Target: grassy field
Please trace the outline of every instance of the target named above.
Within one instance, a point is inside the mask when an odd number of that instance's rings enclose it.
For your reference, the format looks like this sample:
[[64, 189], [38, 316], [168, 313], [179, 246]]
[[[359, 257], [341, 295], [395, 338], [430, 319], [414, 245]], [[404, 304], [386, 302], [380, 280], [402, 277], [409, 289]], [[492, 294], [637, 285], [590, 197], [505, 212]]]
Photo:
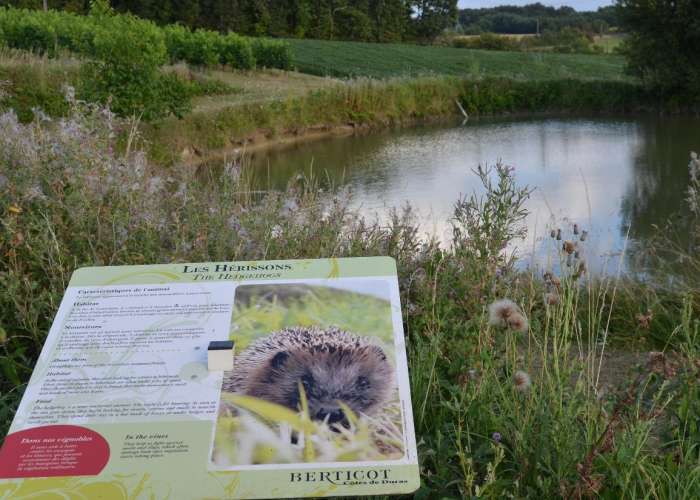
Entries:
[[625, 35], [617, 34], [608, 34], [606, 35], [596, 36], [594, 41], [594, 45], [601, 47], [604, 53], [609, 54], [613, 53], [617, 48], [621, 46], [625, 38]]
[[624, 73], [624, 58], [617, 56], [506, 52], [401, 44], [386, 44], [305, 40], [288, 40], [292, 48], [294, 66], [301, 72], [323, 76], [384, 78], [400, 76], [435, 75], [452, 75], [472, 78], [499, 77], [523, 80], [558, 79], [567, 78], [617, 81], [629, 79]]
[[290, 98], [302, 96], [312, 91], [331, 88], [343, 83], [336, 79], [295, 72], [275, 70], [241, 71], [230, 71], [217, 70], [205, 72], [204, 78], [222, 81], [236, 90], [228, 94], [196, 97], [193, 101], [193, 111], [198, 112], [209, 112], [219, 110], [231, 106], [283, 100]]

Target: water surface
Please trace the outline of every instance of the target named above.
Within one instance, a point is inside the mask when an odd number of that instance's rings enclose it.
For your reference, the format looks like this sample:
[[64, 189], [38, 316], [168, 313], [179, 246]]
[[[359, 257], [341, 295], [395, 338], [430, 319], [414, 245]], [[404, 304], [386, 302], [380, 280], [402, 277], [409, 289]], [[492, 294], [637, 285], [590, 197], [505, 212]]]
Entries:
[[591, 232], [584, 248], [588, 266], [595, 271], [615, 272], [622, 249], [643, 247], [652, 233], [654, 224], [661, 224], [673, 214], [687, 209], [684, 200], [688, 177], [687, 168], [690, 150], [700, 150], [700, 119], [684, 117], [636, 117], [620, 119], [551, 118], [474, 121], [464, 126], [433, 126], [324, 140], [256, 154], [251, 158], [261, 183], [272, 188], [283, 188], [291, 176], [302, 170], [329, 179], [336, 185], [348, 185], [353, 193], [355, 205], [368, 215], [385, 215], [388, 207], [398, 207], [409, 202], [418, 210], [423, 230], [445, 241], [449, 241], [450, 229], [449, 221], [456, 199], [480, 189], [479, 181], [471, 169], [500, 161], [514, 167], [518, 182], [536, 188], [526, 206], [530, 212], [527, 221], [528, 239], [518, 244], [520, 254], [532, 255], [537, 264], [546, 266], [556, 252], [548, 235], [550, 227], [562, 227], [566, 235], [574, 221]]

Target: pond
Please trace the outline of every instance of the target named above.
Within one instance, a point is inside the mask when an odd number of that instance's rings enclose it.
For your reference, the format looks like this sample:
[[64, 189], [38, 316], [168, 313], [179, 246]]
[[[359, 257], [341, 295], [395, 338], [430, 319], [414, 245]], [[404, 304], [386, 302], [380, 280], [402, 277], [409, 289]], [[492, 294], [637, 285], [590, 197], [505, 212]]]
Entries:
[[[557, 246], [549, 237], [550, 228], [563, 228], [566, 237], [575, 223], [589, 231], [585, 251], [588, 268], [595, 272], [614, 273], [620, 264], [622, 250], [643, 247], [657, 226], [674, 214], [688, 209], [684, 201], [688, 181], [689, 151], [700, 149], [700, 119], [688, 117], [636, 117], [632, 118], [541, 118], [473, 121], [465, 125], [429, 126], [323, 140], [252, 154], [251, 161], [260, 184], [272, 188], [283, 188], [291, 176], [301, 171], [309, 172], [338, 186], [349, 186], [356, 206], [366, 215], [385, 217], [388, 207], [399, 207], [408, 201], [417, 210], [423, 231], [448, 242], [450, 235], [449, 219], [456, 199], [479, 190], [479, 182], [472, 169], [499, 161], [514, 167], [518, 183], [535, 188], [528, 202], [527, 239], [518, 243], [519, 254], [528, 257], [523, 261], [549, 267], [560, 260], [553, 249]], [[630, 264], [623, 262], [621, 268], [630, 271]]]

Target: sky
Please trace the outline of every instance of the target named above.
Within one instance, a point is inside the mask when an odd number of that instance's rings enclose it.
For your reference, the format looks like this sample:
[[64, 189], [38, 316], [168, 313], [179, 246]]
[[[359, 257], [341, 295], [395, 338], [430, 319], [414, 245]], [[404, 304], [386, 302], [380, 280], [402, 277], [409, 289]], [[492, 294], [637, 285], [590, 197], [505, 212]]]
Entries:
[[[599, 7], [614, 4], [613, 0], [570, 0], [566, 1], [554, 0], [538, 0], [542, 4], [557, 7], [564, 5], [570, 6], [580, 11], [589, 10], [595, 10]], [[471, 8], [492, 7], [500, 5], [524, 5], [537, 2], [537, 0], [459, 0], [459, 8]]]

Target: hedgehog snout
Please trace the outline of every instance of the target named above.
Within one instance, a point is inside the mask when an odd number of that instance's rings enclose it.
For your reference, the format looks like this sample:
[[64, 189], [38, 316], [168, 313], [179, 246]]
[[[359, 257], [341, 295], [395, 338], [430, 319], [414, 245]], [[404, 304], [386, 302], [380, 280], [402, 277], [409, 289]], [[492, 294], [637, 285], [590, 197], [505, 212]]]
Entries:
[[317, 411], [315, 418], [318, 420], [323, 421], [327, 419], [327, 423], [330, 425], [338, 423], [341, 423], [341, 425], [346, 425], [347, 421], [345, 414], [343, 410], [339, 408], [322, 408]]

